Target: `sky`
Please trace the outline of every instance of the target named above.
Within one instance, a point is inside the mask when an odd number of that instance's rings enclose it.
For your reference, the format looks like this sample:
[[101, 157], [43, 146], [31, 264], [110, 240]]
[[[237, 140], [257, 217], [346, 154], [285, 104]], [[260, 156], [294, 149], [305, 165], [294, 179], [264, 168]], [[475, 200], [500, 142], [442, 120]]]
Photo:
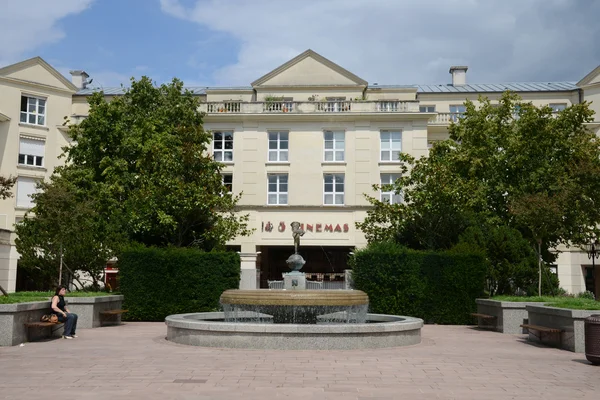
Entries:
[[110, 87], [127, 85], [131, 77], [148, 76], [158, 83], [170, 81], [174, 77], [183, 80], [186, 86], [245, 86], [309, 48], [371, 83], [386, 84], [441, 84], [450, 82], [449, 66], [468, 65], [467, 83], [484, 83], [578, 81], [600, 64], [600, 0], [309, 0], [297, 1], [249, 0], [0, 0], [0, 67], [39, 55], [66, 76], [74, 69], [84, 69], [94, 80], [93, 87]]

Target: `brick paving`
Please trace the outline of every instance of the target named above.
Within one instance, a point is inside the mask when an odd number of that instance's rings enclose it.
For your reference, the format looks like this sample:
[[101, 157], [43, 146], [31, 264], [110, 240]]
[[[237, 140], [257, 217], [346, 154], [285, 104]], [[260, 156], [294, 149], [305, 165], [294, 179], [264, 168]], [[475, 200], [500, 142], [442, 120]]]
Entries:
[[589, 365], [584, 355], [527, 343], [524, 335], [507, 335], [461, 326], [425, 326], [422, 332], [423, 340], [420, 345], [399, 348], [353, 351], [276, 351], [215, 349], [191, 347], [165, 341], [166, 327], [163, 323], [127, 323], [122, 326], [80, 330], [78, 339], [70, 340], [56, 339], [31, 343], [21, 346], [0, 348], [0, 399], [180, 399], [187, 400], [230, 399], [241, 400], [268, 399], [342, 399], [346, 400], [405, 399], [545, 399], [600, 399], [600, 368]]

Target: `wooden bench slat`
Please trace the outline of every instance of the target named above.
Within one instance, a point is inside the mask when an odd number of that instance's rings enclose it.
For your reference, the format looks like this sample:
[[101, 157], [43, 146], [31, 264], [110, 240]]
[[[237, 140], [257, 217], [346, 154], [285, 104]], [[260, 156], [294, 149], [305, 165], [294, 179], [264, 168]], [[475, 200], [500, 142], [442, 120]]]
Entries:
[[536, 330], [541, 332], [556, 333], [560, 333], [564, 331], [562, 329], [545, 327], [546, 326], [542, 326], [531, 324], [522, 324], [521, 327], [528, 329]]
[[485, 314], [475, 313], [471, 313], [472, 316], [484, 319], [494, 319], [498, 317], [490, 315]]
[[27, 327], [45, 327], [57, 325], [62, 323], [60, 322], [55, 322], [57, 323], [49, 322], [30, 322], [23, 324]]

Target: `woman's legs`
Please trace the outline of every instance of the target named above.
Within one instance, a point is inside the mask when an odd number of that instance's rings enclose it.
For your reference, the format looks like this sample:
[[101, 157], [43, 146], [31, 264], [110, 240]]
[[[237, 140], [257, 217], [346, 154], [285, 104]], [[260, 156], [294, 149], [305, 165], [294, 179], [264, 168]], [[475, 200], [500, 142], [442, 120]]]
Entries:
[[67, 313], [67, 317], [66, 318], [61, 315], [59, 316], [59, 320], [60, 322], [64, 322], [64, 329], [63, 336], [72, 336], [73, 326], [76, 321], [76, 317], [74, 317], [74, 314]]
[[69, 313], [68, 316], [72, 316], [73, 318], [73, 322], [70, 334], [72, 336], [76, 334], [76, 330], [78, 318], [78, 315], [76, 314]]

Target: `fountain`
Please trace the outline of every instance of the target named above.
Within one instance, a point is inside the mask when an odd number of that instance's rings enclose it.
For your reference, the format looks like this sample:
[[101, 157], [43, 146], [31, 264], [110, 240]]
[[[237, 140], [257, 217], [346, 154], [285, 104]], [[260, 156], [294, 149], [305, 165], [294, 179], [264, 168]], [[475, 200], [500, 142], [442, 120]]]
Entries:
[[300, 270], [306, 262], [299, 253], [300, 237], [304, 235], [300, 223], [295, 221], [291, 224], [295, 251], [286, 262], [292, 271], [284, 275], [284, 290], [263, 289], [253, 290], [227, 290], [220, 296], [223, 312], [196, 313], [171, 315], [166, 318], [167, 340], [183, 344], [210, 347], [265, 349], [351, 349], [392, 347], [417, 344], [421, 342], [420, 332], [424, 322], [420, 319], [409, 317], [368, 313], [368, 295], [360, 290], [306, 290], [306, 276]]

